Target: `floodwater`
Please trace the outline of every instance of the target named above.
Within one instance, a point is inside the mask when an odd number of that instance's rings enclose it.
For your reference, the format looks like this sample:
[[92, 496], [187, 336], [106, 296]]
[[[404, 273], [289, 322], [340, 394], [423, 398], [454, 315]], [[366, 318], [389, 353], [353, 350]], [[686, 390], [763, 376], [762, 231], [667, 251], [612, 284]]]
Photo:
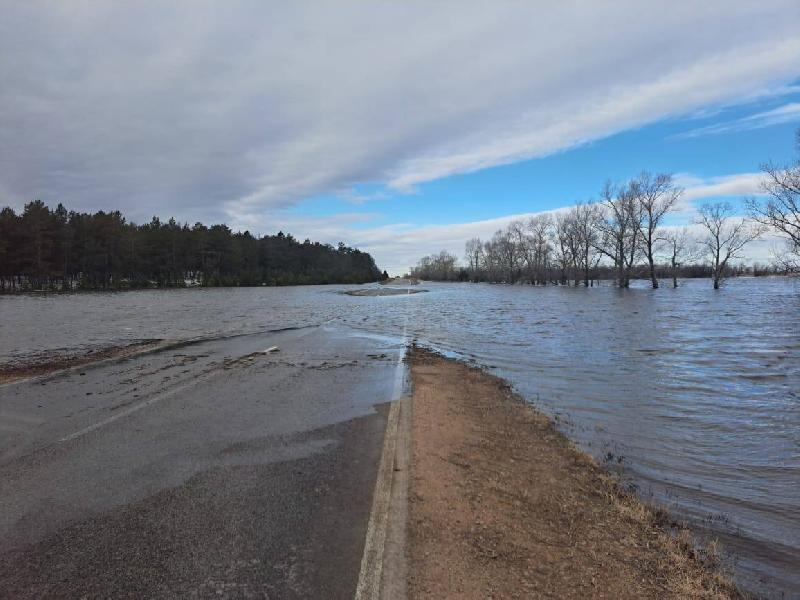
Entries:
[[487, 367], [510, 381], [530, 402], [554, 417], [569, 436], [612, 468], [622, 471], [627, 482], [646, 498], [666, 504], [676, 518], [690, 522], [697, 529], [720, 538], [741, 584], [764, 595], [793, 597], [800, 592], [800, 280], [776, 278], [730, 280], [722, 290], [714, 291], [707, 280], [686, 281], [680, 288], [618, 290], [607, 286], [587, 289], [471, 284], [422, 284], [429, 293], [383, 297], [342, 295], [340, 291], [361, 286], [199, 289], [63, 295], [0, 297], [0, 362], [21, 362], [59, 352], [74, 352], [132, 340], [157, 338], [180, 340], [218, 337], [332, 323], [384, 336], [412, 339]]

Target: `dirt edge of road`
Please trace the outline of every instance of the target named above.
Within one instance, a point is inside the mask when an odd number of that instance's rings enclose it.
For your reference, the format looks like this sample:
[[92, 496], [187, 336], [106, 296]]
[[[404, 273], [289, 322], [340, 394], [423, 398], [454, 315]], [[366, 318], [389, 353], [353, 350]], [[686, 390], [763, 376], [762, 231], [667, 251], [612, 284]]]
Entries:
[[83, 354], [65, 353], [61, 355], [52, 355], [19, 365], [11, 364], [0, 364], [0, 385], [52, 374], [66, 370], [95, 364], [110, 360], [125, 358], [157, 349], [164, 344], [163, 340], [157, 339], [155, 340], [141, 340], [127, 344], [107, 347], [91, 350]]
[[616, 480], [554, 427], [553, 421], [523, 402], [504, 381], [481, 370], [414, 346], [407, 356], [412, 378], [412, 451], [408, 506], [408, 598], [431, 598], [746, 598], [722, 572], [716, 547], [697, 548], [689, 531], [672, 522], [665, 511], [648, 505], [621, 490]]

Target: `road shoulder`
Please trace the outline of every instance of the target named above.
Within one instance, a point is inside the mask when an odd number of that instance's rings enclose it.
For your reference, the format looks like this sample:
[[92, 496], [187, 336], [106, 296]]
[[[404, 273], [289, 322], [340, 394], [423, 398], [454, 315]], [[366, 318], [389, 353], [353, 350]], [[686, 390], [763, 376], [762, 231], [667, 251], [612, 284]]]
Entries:
[[480, 370], [415, 347], [408, 353], [413, 388], [412, 457], [409, 497], [408, 554], [409, 598], [519, 598], [542, 597], [576, 598], [597, 597], [630, 598], [736, 598], [742, 595], [717, 571], [715, 555], [695, 549], [688, 532], [672, 528], [667, 515], [620, 491], [615, 480], [553, 427], [552, 421], [521, 401], [502, 380]]

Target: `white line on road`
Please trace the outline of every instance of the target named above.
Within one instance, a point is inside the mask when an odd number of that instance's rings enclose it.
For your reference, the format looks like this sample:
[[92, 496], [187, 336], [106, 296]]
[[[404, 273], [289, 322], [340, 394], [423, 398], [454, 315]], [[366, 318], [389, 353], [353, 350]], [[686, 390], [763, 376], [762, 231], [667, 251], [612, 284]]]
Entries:
[[355, 600], [377, 600], [381, 599], [384, 552], [389, 522], [389, 512], [392, 502], [392, 487], [398, 439], [398, 435], [406, 434], [399, 427], [399, 416], [405, 380], [404, 358], [408, 342], [407, 337], [408, 311], [406, 306], [403, 327], [403, 345], [398, 357], [393, 388], [393, 395], [388, 416], [384, 441], [366, 536], [359, 577], [355, 594]]
[[[107, 418], [66, 436], [60, 439], [58, 443], [63, 443], [76, 439], [130, 415], [142, 409], [168, 398], [177, 393], [195, 386], [199, 383], [207, 380], [224, 373], [223, 369], [216, 368], [211, 370], [204, 371], [186, 383], [179, 385], [152, 397], [128, 408]], [[272, 346], [263, 351], [265, 353], [272, 353], [279, 350], [277, 346]], [[309, 331], [299, 336], [298, 339], [310, 335], [316, 328], [309, 328]]]
[[156, 403], [173, 395], [185, 389], [195, 386], [201, 377], [199, 377], [186, 384], [178, 386], [167, 391], [152, 397], [138, 404], [132, 406], [107, 418], [66, 436], [59, 440], [60, 443], [67, 442], [76, 439], [130, 415], [146, 407]]
[[393, 401], [390, 407], [384, 442], [367, 530], [359, 577], [354, 600], [377, 600], [380, 596], [383, 557], [394, 466], [395, 451], [398, 429], [399, 401]]

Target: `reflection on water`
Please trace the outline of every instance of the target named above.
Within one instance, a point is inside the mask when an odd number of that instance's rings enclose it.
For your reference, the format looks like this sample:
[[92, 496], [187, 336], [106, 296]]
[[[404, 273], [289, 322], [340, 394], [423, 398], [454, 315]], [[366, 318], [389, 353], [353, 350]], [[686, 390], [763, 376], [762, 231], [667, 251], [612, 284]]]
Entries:
[[772, 279], [732, 279], [723, 290], [714, 292], [707, 281], [689, 281], [680, 289], [546, 288], [460, 284], [427, 284], [430, 293], [396, 297], [353, 297], [334, 293], [343, 287], [269, 288], [158, 291], [43, 297], [0, 297], [0, 362], [61, 348], [74, 348], [142, 338], [193, 338], [320, 324], [333, 319], [373, 333], [399, 336], [406, 325], [409, 337], [493, 368], [538, 407], [557, 417], [563, 428], [588, 451], [620, 468], [642, 494], [669, 504], [676, 515], [711, 530], [735, 556], [738, 575], [746, 585], [775, 593], [800, 591], [800, 280]]

